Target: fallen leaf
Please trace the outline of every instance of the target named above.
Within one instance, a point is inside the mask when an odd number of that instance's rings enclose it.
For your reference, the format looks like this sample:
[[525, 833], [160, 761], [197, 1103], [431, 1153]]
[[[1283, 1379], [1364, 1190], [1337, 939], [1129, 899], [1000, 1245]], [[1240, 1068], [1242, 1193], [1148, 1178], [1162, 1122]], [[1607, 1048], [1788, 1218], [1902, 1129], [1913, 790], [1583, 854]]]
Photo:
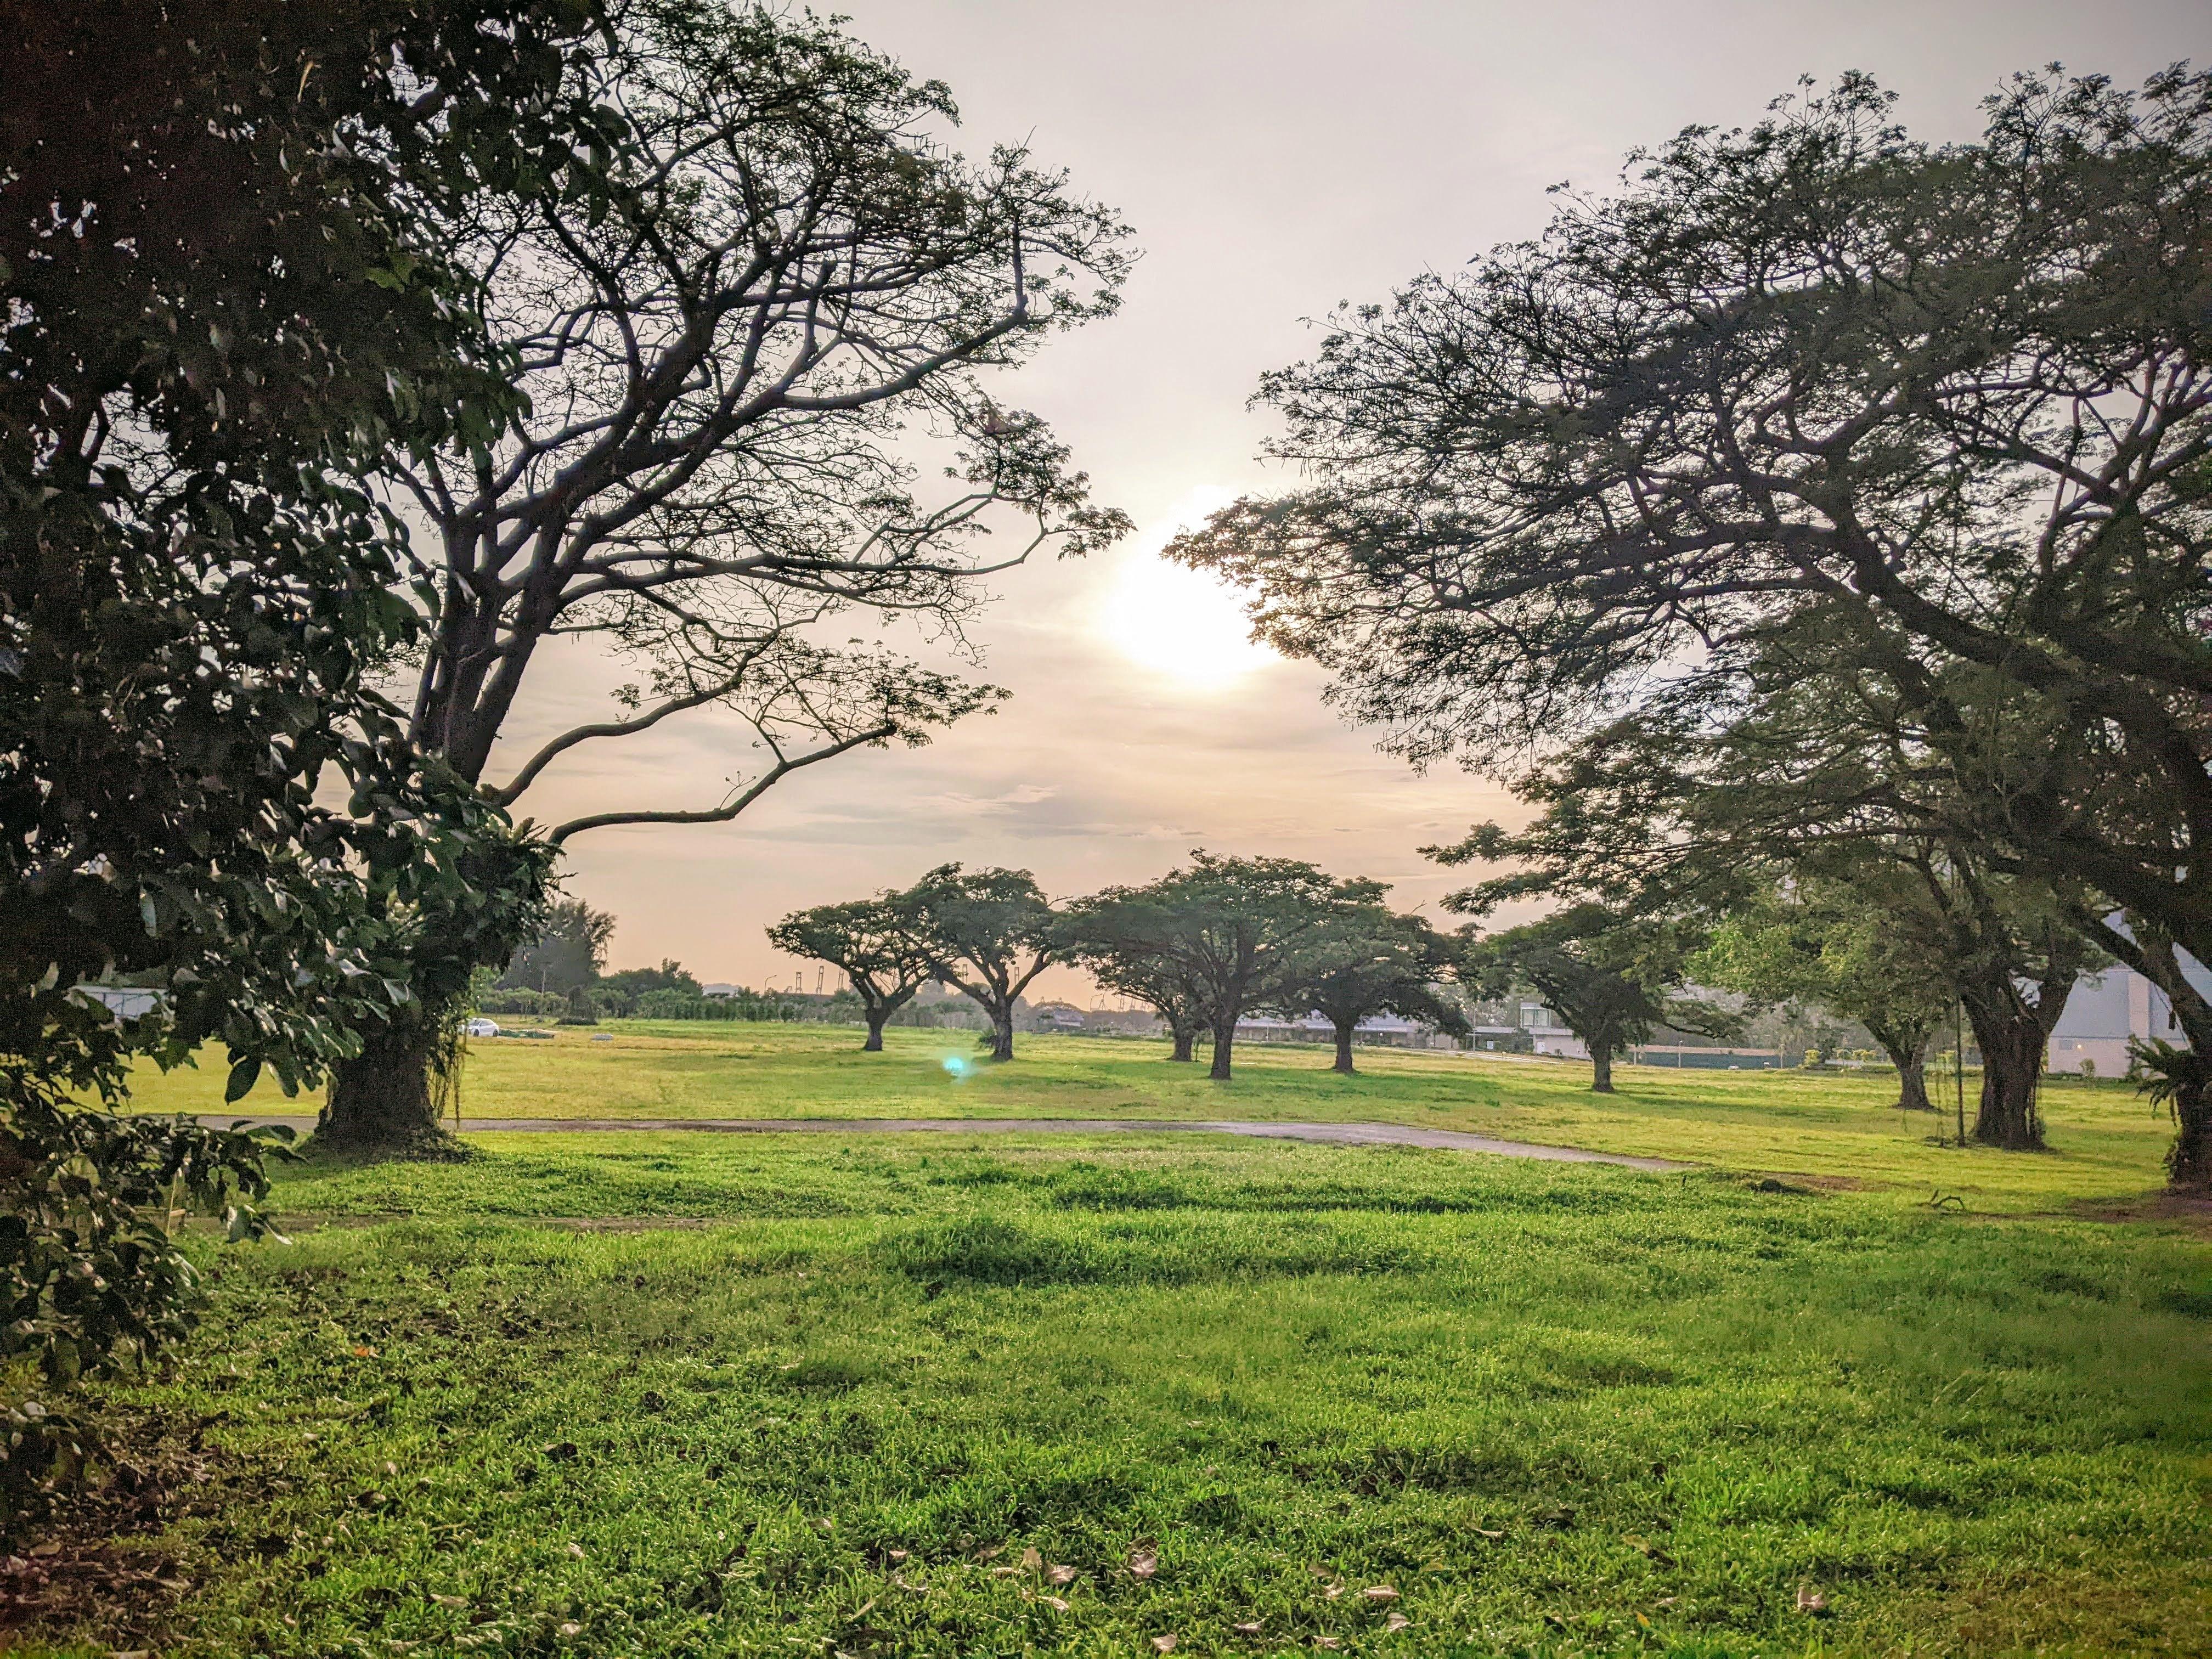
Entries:
[[1016, 1566], [996, 1566], [990, 1569], [991, 1575], [995, 1577], [1005, 1578], [1017, 1576], [1021, 1570]]
[[1236, 1623], [1231, 1627], [1235, 1633], [1246, 1636], [1257, 1636], [1262, 1632], [1262, 1624], [1258, 1621]]
[[50, 1540], [33, 1546], [28, 1553], [33, 1558], [51, 1558], [59, 1554], [64, 1546], [58, 1541]]
[[563, 1638], [571, 1638], [582, 1634], [583, 1627], [580, 1623], [571, 1621], [563, 1623], [557, 1626], [556, 1633]]
[[434, 1604], [452, 1608], [467, 1608], [471, 1604], [465, 1597], [432, 1593], [430, 1599]]
[[1343, 1586], [1340, 1583], [1330, 1583], [1324, 1587], [1322, 1593], [1325, 1599], [1336, 1599], [1343, 1594]]
[[902, 1563], [909, 1559], [910, 1552], [902, 1549], [895, 1549], [887, 1552], [888, 1559], [896, 1564]]
[[1493, 1530], [1477, 1528], [1474, 1529], [1478, 1535], [1486, 1540], [1496, 1540], [1502, 1539], [1505, 1535], [1503, 1530]]
[[1332, 1651], [1341, 1650], [1344, 1645], [1340, 1638], [1330, 1636], [1316, 1636], [1313, 1640], [1313, 1645], [1317, 1649]]
[[908, 1581], [902, 1576], [894, 1573], [890, 1581], [896, 1588], [915, 1594], [925, 1594], [928, 1591], [926, 1583]]
[[1127, 1559], [1127, 1571], [1139, 1579], [1150, 1579], [1158, 1571], [1158, 1547], [1153, 1540], [1144, 1540], [1133, 1546]]
[[571, 1541], [567, 1547], [567, 1554], [573, 1559], [580, 1561], [586, 1559], [586, 1553], [580, 1545]]
[[1043, 1561], [1040, 1552], [1034, 1547], [1025, 1547], [1021, 1553], [1019, 1563], [1022, 1569], [1030, 1571], [1038, 1571], [1043, 1567]]
[[1625, 1535], [1623, 1541], [1660, 1565], [1669, 1566], [1675, 1565], [1674, 1559], [1664, 1550], [1638, 1535]]
[[111, 1650], [108, 1659], [151, 1659], [150, 1650]]
[[1056, 1586], [1064, 1586], [1073, 1582], [1079, 1575], [1076, 1568], [1070, 1565], [1054, 1564], [1046, 1569], [1045, 1574], [1046, 1581]]
[[1173, 1634], [1164, 1634], [1152, 1638], [1151, 1644], [1156, 1652], [1164, 1654], [1173, 1652], [1178, 1645], [1178, 1638]]
[[1412, 1622], [1407, 1616], [1394, 1610], [1385, 1620], [1385, 1631], [1395, 1632], [1408, 1628]]
[[1367, 1587], [1362, 1593], [1368, 1601], [1378, 1603], [1394, 1601], [1399, 1598], [1399, 1593], [1395, 1587], [1385, 1583]]
[[1677, 1604], [1678, 1597], [1669, 1595], [1659, 1599], [1656, 1605], [1664, 1607], [1670, 1607]]
[[1051, 1607], [1056, 1612], [1066, 1613], [1070, 1610], [1070, 1603], [1058, 1596], [1048, 1595], [1038, 1598], [1043, 1604]]
[[1827, 1601], [1825, 1595], [1801, 1586], [1796, 1593], [1796, 1602], [1797, 1609], [1802, 1613], [1816, 1615], [1826, 1612]]
[[352, 1351], [356, 1358], [374, 1358], [377, 1352], [374, 1347], [366, 1346], [356, 1346]]
[[992, 1546], [977, 1550], [975, 1553], [974, 1559], [980, 1563], [987, 1563], [1004, 1553], [1004, 1546]]

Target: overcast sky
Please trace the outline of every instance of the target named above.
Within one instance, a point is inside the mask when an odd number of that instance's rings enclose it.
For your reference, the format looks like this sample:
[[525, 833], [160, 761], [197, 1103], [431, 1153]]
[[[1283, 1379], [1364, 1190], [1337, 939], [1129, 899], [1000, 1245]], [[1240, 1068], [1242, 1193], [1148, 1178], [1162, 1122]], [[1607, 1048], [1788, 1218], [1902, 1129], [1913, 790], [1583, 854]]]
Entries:
[[[974, 633], [1010, 703], [915, 751], [862, 752], [789, 779], [734, 825], [597, 831], [571, 844], [568, 890], [619, 915], [612, 966], [678, 958], [706, 979], [790, 986], [799, 966], [766, 946], [762, 926], [789, 909], [903, 884], [942, 860], [1027, 866], [1056, 896], [1157, 874], [1194, 848], [1310, 858], [1334, 872], [1394, 881], [1404, 905], [1432, 904], [1455, 881], [1415, 850], [1513, 805], [1486, 781], [1445, 771], [1419, 777], [1322, 708], [1316, 675], [1241, 644], [1234, 600], [1155, 557], [1170, 533], [1237, 494], [1282, 482], [1254, 459], [1267, 428], [1245, 405], [1261, 373], [1307, 354], [1310, 319], [1541, 228], [1549, 184], [1604, 185], [1626, 150], [1692, 124], [1746, 124], [1799, 77], [1863, 69], [1902, 95], [1900, 115], [1919, 136], [1965, 138], [1978, 130], [1977, 102], [2011, 71], [2057, 60], [2132, 82], [2177, 58], [2212, 59], [2212, 9], [2201, 0], [1914, 0], [1682, 3], [1680, 0], [1352, 4], [1330, 0], [839, 0], [860, 38], [953, 88], [969, 154], [1020, 139], [1132, 222], [1144, 254], [1117, 318], [1052, 343], [1011, 389], [1070, 441], [1102, 500], [1130, 512], [1141, 532], [1112, 553], [1012, 573]], [[726, 725], [684, 716], [642, 739], [605, 746], [532, 791], [529, 809], [543, 820], [604, 805], [711, 805], [744, 757]], [[544, 659], [511, 726], [511, 752], [577, 713], [602, 716], [611, 678], [583, 659]], [[1085, 995], [1066, 976], [1042, 988]]]

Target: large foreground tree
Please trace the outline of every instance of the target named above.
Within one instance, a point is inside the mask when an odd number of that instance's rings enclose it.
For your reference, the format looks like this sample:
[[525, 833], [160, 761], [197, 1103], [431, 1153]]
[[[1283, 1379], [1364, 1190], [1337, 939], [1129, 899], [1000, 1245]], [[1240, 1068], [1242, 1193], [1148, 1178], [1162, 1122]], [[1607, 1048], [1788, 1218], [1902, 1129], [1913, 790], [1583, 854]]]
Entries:
[[[362, 484], [402, 455], [495, 423], [514, 395], [478, 321], [470, 276], [444, 255], [444, 226], [518, 171], [577, 189], [570, 160], [602, 131], [597, 112], [563, 98], [562, 70], [592, 29], [590, 7], [520, 0], [349, 0], [313, 8], [167, 3], [98, 9], [8, 5], [0, 19], [0, 1047], [29, 1071], [113, 1088], [128, 1051], [174, 1061], [209, 1038], [231, 1047], [238, 1091], [267, 1062], [293, 1088], [358, 1046], [357, 1028], [414, 1001], [393, 909], [462, 896], [457, 867], [507, 840], [498, 812], [410, 747], [368, 682], [416, 640], [416, 620], [390, 590], [403, 574], [398, 527]], [[120, 1029], [76, 986], [112, 976], [159, 982], [161, 1013]]]
[[[2212, 961], [2212, 742], [2206, 553], [2212, 545], [2212, 270], [2202, 255], [2212, 215], [2212, 76], [2173, 70], [2130, 94], [2100, 78], [2022, 78], [1991, 103], [1979, 142], [1936, 148], [1893, 124], [1887, 95], [1856, 76], [1741, 132], [1696, 128], [1645, 155], [1612, 195], [1568, 194], [1545, 235], [1340, 317], [1315, 362], [1269, 377], [1262, 393], [1288, 422], [1277, 451], [1312, 480], [1282, 499], [1241, 502], [1177, 546], [1181, 556], [1256, 586], [1263, 635], [1336, 671], [1338, 701], [1413, 754], [1505, 766], [1602, 726], [1661, 685], [1706, 684], [1724, 698], [1808, 637], [1892, 684], [1919, 732], [1920, 756], [1957, 783], [1939, 832], [2038, 881], [2084, 883], [2148, 939]], [[1987, 713], [2001, 708], [2041, 735], [1990, 775]], [[2207, 1121], [2212, 1048], [2176, 1102], [2188, 1121]], [[2156, 975], [2179, 963], [2156, 947], [2138, 965]]]
[[[431, 624], [411, 702], [410, 738], [502, 807], [514, 808], [564, 758], [698, 710], [719, 714], [733, 751], [721, 791], [696, 802], [625, 802], [551, 824], [551, 842], [615, 825], [727, 822], [790, 774], [866, 746], [915, 742], [1000, 695], [907, 659], [882, 638], [850, 639], [856, 617], [914, 618], [927, 635], [955, 642], [987, 576], [1042, 550], [1078, 552], [1119, 532], [1122, 519], [1087, 505], [1085, 482], [1039, 421], [998, 404], [990, 388], [1045, 335], [1109, 311], [1128, 258], [1119, 222], [1010, 149], [970, 162], [937, 139], [955, 114], [947, 95], [818, 18], [689, 0], [618, 0], [605, 48], [569, 70], [568, 94], [620, 112], [623, 136], [602, 156], [603, 197], [586, 210], [530, 180], [450, 224], [453, 258], [482, 283], [495, 340], [514, 357], [526, 407], [492, 434], [455, 441], [410, 463], [401, 483], [423, 530], [415, 546], [417, 586]], [[525, 686], [561, 645], [614, 653], [635, 672], [606, 717], [556, 730], [514, 757], [495, 752], [511, 721], [532, 720]], [[325, 1126], [428, 1111], [428, 1033], [394, 1030], [370, 1064], [340, 1068]]]

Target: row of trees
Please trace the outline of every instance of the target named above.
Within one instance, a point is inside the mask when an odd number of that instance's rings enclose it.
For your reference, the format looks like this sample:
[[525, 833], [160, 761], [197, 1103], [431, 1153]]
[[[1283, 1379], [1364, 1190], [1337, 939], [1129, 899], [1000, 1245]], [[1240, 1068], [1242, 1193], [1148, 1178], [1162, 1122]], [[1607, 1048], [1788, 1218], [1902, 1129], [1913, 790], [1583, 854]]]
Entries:
[[1352, 1073], [1353, 1034], [1360, 1020], [1387, 1012], [1464, 1033], [1467, 1023], [1457, 1002], [1436, 988], [1457, 971], [1457, 944], [1419, 917], [1391, 910], [1383, 883], [1334, 878], [1310, 864], [1289, 860], [1224, 858], [1197, 851], [1188, 865], [1142, 886], [1122, 886], [1054, 906], [1027, 871], [940, 866], [907, 889], [794, 913], [768, 929], [778, 949], [836, 965], [848, 975], [867, 1022], [866, 1050], [880, 1050], [883, 1026], [929, 981], [942, 981], [972, 998], [989, 1020], [992, 1058], [1012, 1059], [1015, 1001], [1044, 969], [1058, 962], [1085, 968], [1102, 986], [1153, 1008], [1171, 1033], [1173, 1060], [1191, 1062], [1199, 1036], [1211, 1036], [1212, 1078], [1231, 1077], [1236, 1026], [1248, 1014], [1322, 1012], [1335, 1029], [1335, 1070]]
[[[1894, 988], [1856, 1010], [1909, 1060], [1932, 983], [1962, 1005], [1986, 1064], [1976, 1136], [2007, 1148], [2040, 1144], [2034, 1093], [2048, 1035], [2080, 973], [2117, 959], [2166, 993], [2187, 1044], [2144, 1049], [2179, 1122], [2168, 1166], [2177, 1183], [2212, 1182], [2212, 1002], [2184, 968], [2212, 961], [2212, 76], [2177, 66], [2130, 93], [2099, 76], [2021, 76], [1990, 101], [1977, 142], [1937, 146], [1912, 139], [1864, 76], [1785, 99], [1750, 130], [1693, 129], [1632, 163], [1613, 193], [1565, 192], [1547, 232], [1338, 315], [1316, 357], [1264, 380], [1299, 488], [1236, 503], [1170, 551], [1251, 588], [1259, 635], [1332, 671], [1335, 702], [1416, 761], [1454, 759], [1513, 778], [1536, 816], [1523, 831], [1482, 827], [1450, 854], [1506, 865], [1462, 900], [1476, 915], [1510, 897], [1556, 902], [1581, 954], [1632, 956], [1646, 930], [1722, 922], [1723, 958], [1756, 978], [1821, 961], [1852, 986]], [[1807, 953], [1790, 935], [1829, 920], [1862, 945]]]

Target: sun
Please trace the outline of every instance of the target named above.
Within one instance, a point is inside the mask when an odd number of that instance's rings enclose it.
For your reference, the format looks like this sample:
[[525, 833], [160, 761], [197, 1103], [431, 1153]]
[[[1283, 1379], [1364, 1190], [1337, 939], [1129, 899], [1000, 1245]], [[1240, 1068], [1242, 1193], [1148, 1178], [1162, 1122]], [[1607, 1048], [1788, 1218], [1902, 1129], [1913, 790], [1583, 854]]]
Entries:
[[1139, 538], [1124, 556], [1097, 614], [1099, 631], [1129, 662], [1186, 686], [1204, 690], [1226, 687], [1279, 659], [1274, 651], [1251, 640], [1243, 601], [1234, 589], [1213, 576], [1166, 562], [1158, 552], [1178, 531], [1234, 498], [1231, 491], [1208, 488], [1193, 492], [1182, 510]]

